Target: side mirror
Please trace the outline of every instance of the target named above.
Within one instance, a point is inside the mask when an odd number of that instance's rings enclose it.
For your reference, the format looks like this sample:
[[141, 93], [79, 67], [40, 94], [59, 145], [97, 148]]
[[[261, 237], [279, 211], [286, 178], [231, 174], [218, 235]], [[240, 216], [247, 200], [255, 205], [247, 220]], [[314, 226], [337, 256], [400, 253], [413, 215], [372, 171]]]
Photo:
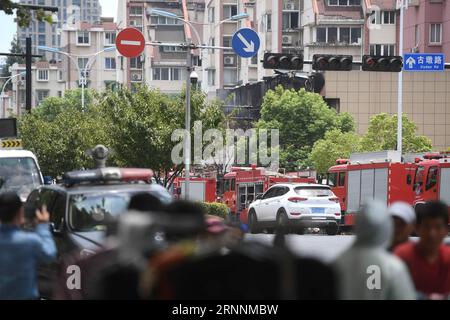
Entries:
[[412, 181], [411, 176], [409, 173], [407, 176], [407, 180], [406, 181], [407, 185], [411, 185]]
[[49, 176], [45, 176], [43, 177], [44, 179], [44, 184], [47, 185], [52, 185], [53, 183], [53, 177]]

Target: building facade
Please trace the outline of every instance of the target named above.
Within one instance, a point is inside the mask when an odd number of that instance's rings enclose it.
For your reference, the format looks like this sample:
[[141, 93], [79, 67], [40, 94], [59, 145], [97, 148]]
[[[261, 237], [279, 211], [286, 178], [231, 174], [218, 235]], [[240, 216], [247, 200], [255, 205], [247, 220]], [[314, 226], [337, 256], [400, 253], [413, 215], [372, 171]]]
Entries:
[[70, 54], [70, 58], [65, 55], [60, 55], [60, 59], [64, 69], [62, 76], [67, 85], [67, 89], [74, 89], [80, 87], [80, 74], [86, 68], [86, 87], [94, 89], [98, 91], [102, 91], [109, 87], [114, 87], [117, 83], [117, 58], [116, 50], [108, 51], [108, 49], [115, 46], [117, 27], [112, 18], [101, 18], [101, 22], [93, 24], [86, 22], [73, 26], [68, 25], [63, 28], [61, 50]]
[[47, 60], [56, 59], [56, 55], [52, 53], [38, 51], [37, 46], [43, 46], [59, 48], [61, 44], [62, 29], [65, 24], [73, 25], [83, 21], [91, 23], [100, 21], [101, 13], [101, 7], [98, 0], [20, 0], [20, 3], [38, 5], [54, 6], [60, 8], [57, 13], [58, 21], [52, 24], [42, 21], [43, 22], [33, 20], [27, 28], [17, 28], [18, 39], [25, 53], [25, 43], [27, 37], [31, 37], [32, 41], [34, 54], [42, 54], [46, 56]]
[[[118, 0], [118, 24], [120, 28], [133, 27], [139, 29], [144, 35], [146, 42], [158, 42], [178, 44], [186, 43], [189, 38], [195, 43], [203, 43], [203, 30], [202, 26], [204, 11], [204, 0], [190, 1], [185, 0], [167, 1]], [[135, 85], [144, 84], [150, 87], [158, 88], [163, 92], [170, 94], [180, 93], [186, 81], [187, 75], [187, 50], [177, 46], [153, 46], [147, 45], [143, 54], [135, 58], [128, 58], [118, 55], [118, 81], [131, 87]], [[195, 29], [192, 33], [189, 27], [180, 20], [152, 14], [153, 9], [163, 10], [174, 14], [191, 23]], [[197, 49], [195, 53], [194, 64], [198, 64], [200, 53]], [[199, 75], [200, 86], [202, 81], [202, 73], [200, 68], [196, 68]]]

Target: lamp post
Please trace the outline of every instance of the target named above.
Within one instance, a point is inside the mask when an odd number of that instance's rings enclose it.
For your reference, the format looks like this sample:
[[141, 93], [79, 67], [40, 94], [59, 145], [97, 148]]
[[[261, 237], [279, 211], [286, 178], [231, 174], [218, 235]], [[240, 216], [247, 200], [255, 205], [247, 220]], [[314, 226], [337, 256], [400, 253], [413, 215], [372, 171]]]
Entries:
[[[190, 110], [191, 106], [191, 81], [196, 81], [199, 76], [195, 73], [192, 60], [193, 60], [192, 50], [194, 46], [191, 38], [188, 37], [186, 47], [187, 47], [186, 76], [186, 99], [185, 122], [185, 128], [187, 137], [185, 137], [184, 157], [185, 167], [185, 187], [184, 198], [189, 201], [190, 189], [190, 170], [191, 152], [190, 121], [191, 114]], [[189, 26], [190, 30], [195, 33], [197, 40], [197, 45], [201, 45], [201, 38], [198, 32], [190, 21], [186, 20], [174, 13], [156, 9], [150, 10], [150, 15], [156, 15], [181, 21]], [[245, 13], [235, 15], [216, 24], [215, 27], [227, 21], [236, 21], [250, 17]], [[202, 51], [200, 50], [200, 55]]]
[[[95, 53], [87, 55], [81, 55], [71, 54], [67, 52], [61, 51], [60, 49], [51, 47], [43, 46], [38, 46], [38, 49], [45, 51], [52, 52], [66, 56], [74, 63], [77, 69], [79, 76], [79, 81], [81, 85], [82, 89], [82, 93], [81, 102], [83, 112], [85, 109], [85, 88], [87, 81], [87, 73], [98, 55], [104, 52], [108, 52], [115, 51], [117, 47], [113, 46], [107, 47]], [[81, 69], [80, 67], [75, 59], [76, 58], [88, 58], [88, 62]]]
[[[403, 150], [402, 140], [403, 138], [402, 132], [403, 128], [402, 118], [403, 114], [403, 70], [398, 73], [398, 107], [397, 114], [398, 118], [397, 127], [397, 150], [401, 155]], [[399, 40], [399, 56], [403, 56], [403, 50], [404, 32], [403, 27], [404, 29], [404, 18], [405, 0], [397, 0], [397, 8], [399, 7], [400, 11]]]

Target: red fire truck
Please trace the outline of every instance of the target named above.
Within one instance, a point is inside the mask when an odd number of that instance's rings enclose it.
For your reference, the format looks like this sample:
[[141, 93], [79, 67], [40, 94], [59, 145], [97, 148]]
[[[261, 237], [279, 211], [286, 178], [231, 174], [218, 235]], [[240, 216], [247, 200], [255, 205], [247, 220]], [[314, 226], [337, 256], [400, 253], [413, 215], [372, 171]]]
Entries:
[[[229, 173], [225, 174], [223, 181], [223, 191], [222, 202], [226, 204], [230, 209], [231, 217], [237, 221], [241, 220], [243, 223], [247, 223], [247, 209], [250, 203], [254, 201], [258, 195], [262, 195], [268, 188], [275, 184], [285, 182], [308, 183], [316, 183], [315, 173], [309, 171], [302, 173], [289, 173], [283, 174], [269, 171], [264, 168], [259, 168], [254, 165], [250, 167], [233, 167]], [[303, 175], [306, 173], [308, 176]]]
[[354, 225], [354, 218], [360, 207], [365, 201], [373, 199], [378, 199], [390, 204], [396, 201], [403, 201], [413, 204], [415, 197], [413, 190], [413, 180], [416, 172], [417, 164], [412, 161], [403, 162], [400, 154], [395, 151], [384, 151], [380, 152], [376, 152], [353, 154], [349, 160], [338, 160], [337, 165], [329, 169], [327, 183], [331, 186], [334, 193], [339, 197], [343, 214], [341, 223], [341, 227], [350, 227]]
[[450, 207], [450, 157], [448, 154], [430, 153], [424, 156], [424, 160], [418, 163], [413, 185], [414, 195], [414, 205], [419, 205], [427, 201], [436, 200], [440, 200], [444, 202]]

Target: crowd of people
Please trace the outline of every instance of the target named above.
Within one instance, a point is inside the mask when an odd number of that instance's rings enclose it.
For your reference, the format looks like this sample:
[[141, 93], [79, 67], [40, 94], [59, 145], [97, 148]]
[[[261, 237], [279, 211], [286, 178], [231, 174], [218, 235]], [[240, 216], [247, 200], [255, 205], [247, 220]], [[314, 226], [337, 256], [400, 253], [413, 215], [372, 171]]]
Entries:
[[[450, 299], [450, 247], [443, 244], [448, 232], [448, 207], [442, 202], [429, 202], [413, 208], [405, 203], [395, 203], [388, 207], [376, 201], [366, 204], [357, 215], [354, 243], [330, 264], [311, 258], [295, 256], [284, 241], [286, 229], [277, 229], [272, 245], [247, 241], [242, 226], [233, 225], [218, 217], [205, 215], [199, 205], [181, 200], [165, 205], [155, 196], [145, 193], [133, 196], [130, 202], [129, 210], [108, 226], [105, 244], [101, 251], [85, 255], [78, 251], [70, 254], [58, 253], [49, 225], [50, 215], [45, 207], [36, 212], [34, 232], [21, 229], [25, 221], [23, 205], [18, 196], [10, 193], [0, 194], [0, 299], [41, 299], [43, 295], [38, 288], [37, 269], [44, 264], [55, 273], [50, 278], [50, 295], [45, 298], [60, 299], [319, 299]], [[80, 270], [78, 279], [69, 271]]]

